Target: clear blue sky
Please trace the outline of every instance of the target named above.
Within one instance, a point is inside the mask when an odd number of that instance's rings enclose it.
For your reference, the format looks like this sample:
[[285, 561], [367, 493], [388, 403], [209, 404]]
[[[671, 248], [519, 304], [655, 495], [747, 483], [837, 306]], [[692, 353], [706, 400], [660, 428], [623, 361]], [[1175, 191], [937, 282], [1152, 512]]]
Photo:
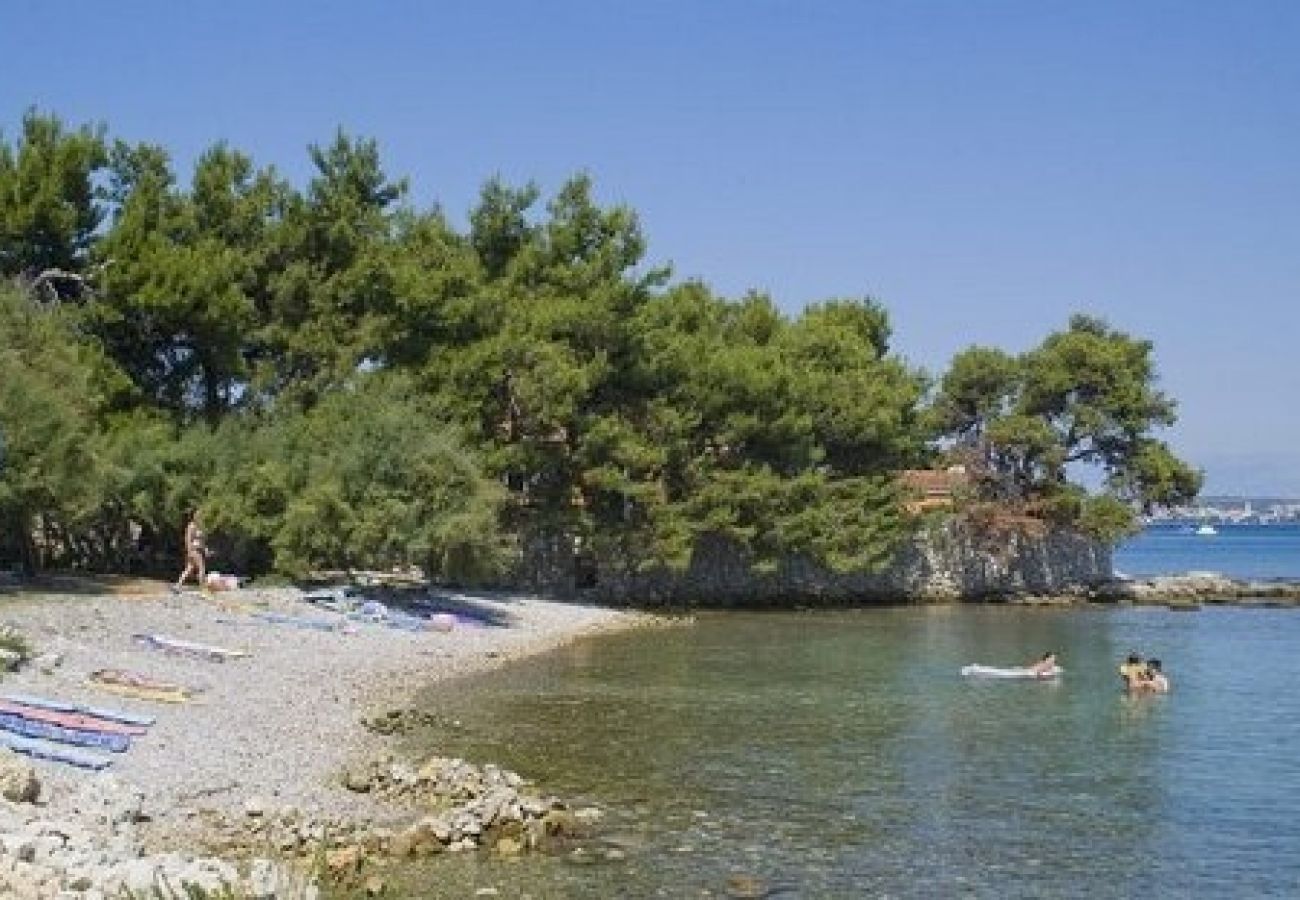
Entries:
[[0, 127], [10, 136], [28, 105], [57, 113], [70, 122], [103, 121], [115, 136], [163, 143], [186, 168], [205, 147], [222, 138], [300, 182], [307, 173], [305, 145], [328, 140], [337, 126], [378, 140], [391, 173], [411, 176], [417, 203], [439, 202], [460, 221], [484, 180], [495, 173], [552, 189], [575, 170], [592, 172], [602, 199], [636, 207], [650, 239], [650, 257], [735, 297], [750, 287], [769, 291], [787, 311], [832, 296], [875, 295], [893, 314], [896, 350], [933, 372], [971, 342], [1023, 350], [1082, 310], [1155, 342], [1163, 387], [1181, 401], [1181, 423], [1166, 435], [1178, 451], [1208, 471], [1208, 491], [1300, 494], [1300, 115], [1300, 2], [898, 0], [894, 2], [616, 2], [125, 2], [113, 4], [8, 0], [0, 11]]

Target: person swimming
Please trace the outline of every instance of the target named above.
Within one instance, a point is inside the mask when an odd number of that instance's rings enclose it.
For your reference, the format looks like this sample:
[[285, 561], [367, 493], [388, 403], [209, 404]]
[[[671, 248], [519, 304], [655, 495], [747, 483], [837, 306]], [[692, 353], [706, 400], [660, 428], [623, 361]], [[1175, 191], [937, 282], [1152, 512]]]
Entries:
[[1170, 683], [1168, 678], [1164, 673], [1161, 660], [1157, 659], [1152, 659], [1147, 662], [1144, 675], [1137, 684], [1135, 689], [1143, 692], [1158, 693], [1168, 693], [1170, 689]]
[[1140, 655], [1135, 652], [1130, 652], [1125, 662], [1120, 665], [1118, 671], [1126, 689], [1133, 690], [1138, 682], [1145, 678], [1147, 667]]

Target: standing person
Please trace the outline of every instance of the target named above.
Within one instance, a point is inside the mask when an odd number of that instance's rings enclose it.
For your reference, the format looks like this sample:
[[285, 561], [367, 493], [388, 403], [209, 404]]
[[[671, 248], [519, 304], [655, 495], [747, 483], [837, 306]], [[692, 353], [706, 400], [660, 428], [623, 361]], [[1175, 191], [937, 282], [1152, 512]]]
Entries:
[[197, 577], [197, 582], [200, 588], [204, 586], [206, 575], [206, 539], [202, 526], [200, 513], [196, 509], [191, 515], [184, 532], [184, 549], [186, 564], [172, 591], [179, 592], [187, 579], [193, 572]]

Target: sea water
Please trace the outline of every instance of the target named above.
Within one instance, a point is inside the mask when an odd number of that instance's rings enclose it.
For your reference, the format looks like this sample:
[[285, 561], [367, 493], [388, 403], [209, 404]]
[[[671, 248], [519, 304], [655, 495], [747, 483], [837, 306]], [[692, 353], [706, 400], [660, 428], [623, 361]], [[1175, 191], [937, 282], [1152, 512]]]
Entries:
[[[395, 883], [401, 896], [557, 898], [768, 896], [788, 898], [1071, 897], [1300, 897], [1300, 770], [1299, 611], [1213, 607], [1182, 613], [1157, 607], [1033, 609], [989, 606], [943, 606], [831, 612], [707, 615], [691, 626], [600, 637], [425, 696], [424, 702], [461, 726], [428, 733], [407, 749], [498, 762], [535, 780], [545, 791], [607, 810], [598, 845], [581, 854], [538, 855], [505, 862], [484, 853], [437, 859], [429, 867], [406, 870]], [[1163, 658], [1174, 687], [1168, 696], [1134, 698], [1122, 694], [1115, 666], [1131, 650]], [[1049, 649], [1057, 652], [1066, 674], [1055, 682], [968, 681], [958, 673], [964, 664], [1023, 665]]]
[[1131, 577], [1183, 573], [1190, 571], [1211, 571], [1231, 577], [1245, 579], [1300, 579], [1300, 524], [1224, 524], [1216, 526], [1218, 534], [1197, 535], [1193, 526], [1168, 524], [1151, 527], [1119, 546], [1114, 553], [1114, 567], [1118, 571]]

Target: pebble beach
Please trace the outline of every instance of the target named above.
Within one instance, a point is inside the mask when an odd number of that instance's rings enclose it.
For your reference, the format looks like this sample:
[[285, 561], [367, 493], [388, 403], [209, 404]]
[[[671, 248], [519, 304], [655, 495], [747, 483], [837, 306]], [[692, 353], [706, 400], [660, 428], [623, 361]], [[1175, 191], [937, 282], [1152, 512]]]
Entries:
[[[604, 631], [635, 627], [648, 621], [642, 614], [506, 594], [446, 596], [438, 627], [414, 630], [354, 619], [308, 603], [298, 588], [174, 593], [161, 586], [109, 593], [45, 593], [12, 589], [0, 594], [0, 618], [30, 644], [31, 659], [0, 681], [0, 689], [152, 715], [157, 721], [102, 773], [14, 756], [33, 769], [40, 791], [34, 803], [0, 802], [0, 884], [7, 877], [29, 896], [57, 896], [78, 886], [83, 897], [124, 884], [124, 864], [153, 856], [177, 867], [207, 865], [210, 883], [233, 881], [233, 869], [221, 869], [219, 824], [285, 816], [300, 822], [364, 822], [370, 828], [402, 814], [373, 791], [346, 788], [346, 771], [384, 756], [393, 739], [364, 726], [365, 719], [402, 712], [415, 692]], [[107, 693], [89, 680], [92, 673], [106, 669], [124, 670], [188, 688], [190, 700], [179, 703], [148, 702]], [[137, 639], [136, 635], [161, 635], [248, 654], [222, 660], [160, 650]], [[247, 896], [290, 896], [277, 886], [273, 860], [258, 860], [260, 879]], [[96, 861], [98, 868], [69, 877], [58, 852], [79, 843], [74, 862]], [[77, 835], [43, 841], [52, 822]]]

